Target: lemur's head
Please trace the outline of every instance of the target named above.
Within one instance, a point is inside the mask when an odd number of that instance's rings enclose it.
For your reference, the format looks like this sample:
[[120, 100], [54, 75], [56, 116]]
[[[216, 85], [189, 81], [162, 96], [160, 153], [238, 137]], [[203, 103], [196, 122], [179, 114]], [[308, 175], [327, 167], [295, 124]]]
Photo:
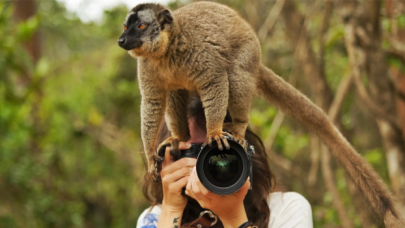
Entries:
[[173, 23], [173, 19], [169, 10], [161, 5], [149, 3], [147, 4], [141, 4], [136, 6], [128, 13], [124, 23], [124, 31], [118, 40], [119, 46], [128, 51], [129, 54], [134, 57], [139, 56], [158, 56], [163, 55], [168, 45], [169, 33]]

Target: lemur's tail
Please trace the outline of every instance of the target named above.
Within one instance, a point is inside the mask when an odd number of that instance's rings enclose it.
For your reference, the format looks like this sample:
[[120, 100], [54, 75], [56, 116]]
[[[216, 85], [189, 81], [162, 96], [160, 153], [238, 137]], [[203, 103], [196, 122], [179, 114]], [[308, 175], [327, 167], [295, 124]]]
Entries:
[[362, 192], [368, 202], [376, 213], [383, 218], [386, 227], [405, 228], [405, 223], [397, 209], [390, 193], [386, 185], [375, 171], [369, 164], [350, 144], [341, 134], [328, 118], [324, 112], [312, 102], [308, 98], [269, 69], [262, 65], [260, 69], [260, 74], [258, 84], [258, 88], [261, 92], [263, 97], [269, 102], [281, 108], [284, 112], [289, 114], [299, 121], [306, 127], [315, 132], [328, 147], [353, 180], [356, 185]]

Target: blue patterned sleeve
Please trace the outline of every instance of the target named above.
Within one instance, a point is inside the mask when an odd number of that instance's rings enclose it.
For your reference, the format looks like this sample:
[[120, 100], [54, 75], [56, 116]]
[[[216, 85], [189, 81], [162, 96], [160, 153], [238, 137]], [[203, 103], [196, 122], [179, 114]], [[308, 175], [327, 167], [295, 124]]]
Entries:
[[155, 228], [157, 227], [158, 219], [160, 215], [161, 211], [161, 208], [158, 206], [154, 206], [151, 210], [151, 208], [146, 209], [139, 217], [138, 219], [136, 228]]

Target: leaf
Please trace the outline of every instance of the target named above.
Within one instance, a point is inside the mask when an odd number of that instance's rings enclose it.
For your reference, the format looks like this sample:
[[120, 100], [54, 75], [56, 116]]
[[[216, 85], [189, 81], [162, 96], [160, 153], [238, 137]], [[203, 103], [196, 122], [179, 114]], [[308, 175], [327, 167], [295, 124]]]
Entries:
[[17, 28], [17, 36], [19, 41], [24, 41], [29, 40], [37, 29], [39, 25], [39, 17], [37, 16], [33, 16], [27, 20], [20, 23]]
[[364, 154], [365, 159], [370, 163], [374, 165], [376, 165], [380, 164], [383, 158], [382, 155], [383, 154], [380, 148], [375, 149], [371, 150]]
[[44, 57], [40, 59], [36, 65], [34, 72], [34, 76], [37, 78], [41, 78], [47, 75], [49, 75], [48, 74], [50, 70], [50, 64], [46, 57]]
[[91, 107], [88, 114], [88, 119], [89, 123], [95, 126], [97, 126], [101, 125], [104, 119], [102, 115], [98, 112], [97, 108], [93, 107]]

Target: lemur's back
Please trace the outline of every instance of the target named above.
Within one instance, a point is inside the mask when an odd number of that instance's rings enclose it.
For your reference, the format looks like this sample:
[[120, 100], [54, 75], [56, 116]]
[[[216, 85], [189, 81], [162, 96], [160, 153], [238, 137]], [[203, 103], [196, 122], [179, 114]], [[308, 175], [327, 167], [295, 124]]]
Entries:
[[212, 2], [195, 2], [180, 8], [173, 12], [178, 21], [181, 32], [186, 38], [188, 43], [192, 45], [188, 47], [188, 51], [197, 54], [209, 49], [211, 53], [218, 53], [218, 57], [212, 58], [223, 63], [228, 62], [231, 67], [238, 66], [249, 71], [254, 75], [258, 69], [261, 61], [261, 53], [260, 44], [255, 32], [247, 22], [232, 9], [224, 5]]

